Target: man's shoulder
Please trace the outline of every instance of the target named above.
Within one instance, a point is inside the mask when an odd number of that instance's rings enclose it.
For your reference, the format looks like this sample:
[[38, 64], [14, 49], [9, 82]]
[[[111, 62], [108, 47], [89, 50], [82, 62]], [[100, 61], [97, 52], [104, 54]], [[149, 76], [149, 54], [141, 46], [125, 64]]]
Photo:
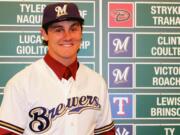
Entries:
[[12, 78], [9, 79], [9, 82], [21, 81], [19, 82], [23, 81], [24, 82], [27, 78], [28, 80], [28, 77], [34, 74], [34, 76], [36, 71], [37, 73], [38, 67], [40, 70], [40, 68], [43, 64], [43, 60], [41, 59], [39, 60], [38, 60], [26, 66], [22, 69], [13, 75]]
[[99, 75], [101, 74], [97, 72], [86, 65], [82, 64], [80, 64], [79, 70], [79, 74], [85, 77], [86, 77], [97, 80], [103, 80], [105, 79], [101, 76], [103, 75]]
[[79, 67], [79, 70], [82, 72], [87, 73], [93, 75], [95, 75], [99, 76], [101, 74], [97, 73], [94, 69], [92, 69], [86, 65], [81, 63]]

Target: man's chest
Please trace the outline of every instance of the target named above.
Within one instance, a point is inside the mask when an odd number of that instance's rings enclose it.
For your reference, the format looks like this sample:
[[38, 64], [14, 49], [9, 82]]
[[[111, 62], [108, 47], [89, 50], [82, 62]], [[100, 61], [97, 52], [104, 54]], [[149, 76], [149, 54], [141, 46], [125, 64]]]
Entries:
[[[66, 83], [61, 83], [57, 84], [52, 87], [50, 84], [46, 84], [39, 86], [37, 86], [34, 90], [34, 94], [30, 96], [32, 100], [29, 99], [29, 103], [28, 118], [28, 124], [29, 130], [35, 133], [42, 133], [40, 132], [51, 133], [53, 131], [57, 124], [63, 126], [65, 126], [63, 130], [66, 130], [62, 132], [70, 132], [65, 128], [74, 125], [79, 126], [83, 124], [78, 121], [80, 120], [84, 121], [90, 119], [88, 123], [95, 123], [96, 115], [96, 113], [101, 107], [99, 96], [92, 91], [93, 90], [87, 87], [82, 88], [80, 88], [76, 85], [74, 83], [64, 82]], [[77, 127], [73, 129], [77, 129]]]

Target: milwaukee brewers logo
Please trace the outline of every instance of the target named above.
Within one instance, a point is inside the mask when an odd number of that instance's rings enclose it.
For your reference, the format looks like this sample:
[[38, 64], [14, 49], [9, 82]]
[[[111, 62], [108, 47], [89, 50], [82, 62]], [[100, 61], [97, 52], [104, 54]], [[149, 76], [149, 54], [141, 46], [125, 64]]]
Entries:
[[130, 67], [126, 67], [124, 71], [123, 72], [119, 69], [115, 69], [114, 68], [113, 73], [114, 78], [115, 76], [114, 83], [119, 84], [120, 83], [124, 83], [128, 81], [128, 75]]
[[29, 115], [32, 119], [32, 120], [29, 124], [30, 129], [34, 132], [39, 133], [45, 132], [50, 128], [53, 121], [59, 117], [63, 116], [67, 111], [69, 115], [72, 114], [79, 114], [83, 111], [87, 109], [89, 109], [100, 110], [101, 106], [99, 103], [99, 98], [95, 96], [91, 96], [87, 95], [89, 96], [74, 97], [70, 98], [67, 99], [67, 104], [61, 103], [55, 107], [49, 110], [48, 108], [42, 107], [37, 107], [30, 110]]
[[128, 48], [128, 43], [130, 39], [130, 37], [127, 37], [123, 40], [125, 41], [120, 41], [122, 40], [117, 38], [113, 40], [113, 45], [115, 46], [114, 50], [114, 54], [115, 53], [127, 52], [128, 51], [127, 46]]
[[56, 17], [59, 17], [63, 15], [67, 15], [68, 14], [67, 11], [67, 5], [64, 5], [63, 8], [59, 6], [56, 7], [55, 10], [57, 13]]

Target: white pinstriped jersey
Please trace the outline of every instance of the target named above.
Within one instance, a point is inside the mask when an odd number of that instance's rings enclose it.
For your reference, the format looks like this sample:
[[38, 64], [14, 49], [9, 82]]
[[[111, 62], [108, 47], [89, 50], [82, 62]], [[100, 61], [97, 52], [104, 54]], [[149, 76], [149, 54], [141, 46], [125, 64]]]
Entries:
[[15, 75], [7, 84], [5, 88], [5, 95], [1, 106], [0, 113], [0, 127], [13, 131], [20, 134], [27, 135], [68, 135], [92, 135], [107, 131], [113, 128], [113, 125], [111, 117], [111, 113], [108, 94], [107, 90], [106, 85], [102, 77], [81, 63], [76, 75], [76, 81], [71, 77], [68, 81], [64, 79], [60, 80], [52, 70], [45, 62], [43, 59], [41, 59], [29, 66], [24, 69]]

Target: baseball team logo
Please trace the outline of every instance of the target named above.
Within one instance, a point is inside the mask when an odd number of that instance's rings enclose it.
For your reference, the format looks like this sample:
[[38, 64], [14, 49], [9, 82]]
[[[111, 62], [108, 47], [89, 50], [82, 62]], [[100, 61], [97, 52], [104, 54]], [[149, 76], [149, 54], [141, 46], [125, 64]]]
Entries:
[[117, 2], [118, 3], [112, 2], [114, 3], [109, 2], [108, 5], [109, 3], [108, 11], [108, 15], [109, 27], [133, 27], [133, 3], [129, 3]]
[[64, 16], [62, 15], [67, 15], [68, 14], [67, 11], [67, 5], [64, 5], [63, 8], [59, 6], [56, 7], [55, 10], [57, 13], [57, 17]]
[[116, 58], [127, 57], [132, 57], [133, 55], [133, 34], [131, 33], [109, 33], [109, 57], [114, 57], [112, 58], [118, 57]]
[[110, 96], [110, 102], [112, 109], [111, 108], [112, 112], [112, 116], [114, 119], [125, 118], [132, 118], [133, 104], [132, 94], [120, 94], [116, 93], [118, 94], [112, 94], [108, 95]]
[[108, 78], [109, 82], [108, 85], [109, 83], [109, 88], [132, 88], [133, 86], [132, 82], [133, 78], [133, 65], [131, 64], [127, 64], [117, 63], [115, 64], [109, 64], [109, 71], [108, 75], [109, 73]]
[[29, 123], [29, 127], [31, 130], [32, 131], [36, 133], [43, 133], [49, 130], [53, 122], [54, 121], [58, 118], [62, 116], [66, 113], [69, 115], [74, 114], [79, 114], [84, 111], [88, 109], [95, 110], [100, 110], [101, 108], [101, 106], [99, 102], [99, 98], [96, 96], [92, 96], [88, 95], [86, 96], [76, 97], [72, 97], [67, 99], [67, 104], [61, 103], [55, 107], [51, 108], [51, 109], [44, 107], [41, 106], [37, 107], [34, 108], [29, 111], [29, 117], [31, 118], [31, 122]]
[[133, 129], [132, 125], [115, 125], [116, 129], [116, 135], [134, 135], [132, 134], [133, 132], [132, 133], [133, 130]]

